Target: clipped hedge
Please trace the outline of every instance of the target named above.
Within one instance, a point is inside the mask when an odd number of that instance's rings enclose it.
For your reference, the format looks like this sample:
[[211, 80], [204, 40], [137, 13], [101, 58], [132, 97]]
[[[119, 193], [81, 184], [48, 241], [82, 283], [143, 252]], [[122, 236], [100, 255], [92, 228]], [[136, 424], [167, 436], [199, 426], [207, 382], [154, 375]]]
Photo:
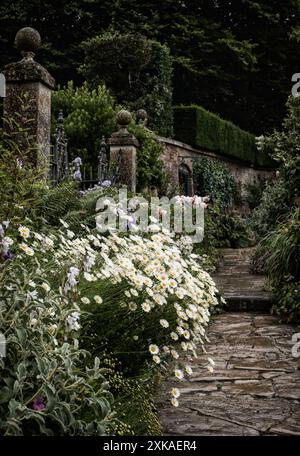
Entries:
[[196, 147], [204, 148], [215, 153], [238, 159], [257, 166], [272, 166], [273, 162], [265, 153], [257, 150], [255, 140], [255, 136], [241, 129], [229, 121], [224, 120], [212, 113], [199, 106], [192, 105], [190, 106], [179, 106], [174, 108], [174, 124], [175, 138]]

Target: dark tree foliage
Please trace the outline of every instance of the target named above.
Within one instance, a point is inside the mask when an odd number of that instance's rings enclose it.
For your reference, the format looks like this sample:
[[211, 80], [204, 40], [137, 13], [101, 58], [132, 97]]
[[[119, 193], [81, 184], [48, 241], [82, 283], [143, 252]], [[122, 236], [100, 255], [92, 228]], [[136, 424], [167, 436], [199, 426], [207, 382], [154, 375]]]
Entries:
[[257, 133], [279, 127], [283, 116], [285, 99], [290, 92], [292, 74], [299, 71], [300, 45], [300, 0], [165, 0], [161, 2], [154, 0], [18, 0], [12, 1], [2, 0], [0, 6], [0, 69], [7, 63], [18, 58], [13, 46], [14, 35], [19, 28], [27, 25], [39, 28], [45, 44], [39, 54], [39, 61], [47, 66], [61, 85], [72, 78], [76, 82], [83, 82], [77, 70], [83, 62], [83, 53], [80, 43], [110, 30], [122, 33], [138, 33], [167, 45], [174, 57], [174, 104], [198, 104], [234, 122], [244, 129]]
[[85, 53], [84, 65], [80, 66], [80, 70], [92, 88], [96, 87], [101, 83], [105, 83], [112, 92], [118, 102], [133, 112], [141, 108], [147, 110], [150, 128], [162, 135], [167, 136], [172, 136], [173, 113], [172, 108], [172, 64], [169, 49], [156, 41], [147, 39], [137, 34], [115, 34], [107, 33], [85, 41], [82, 46]]

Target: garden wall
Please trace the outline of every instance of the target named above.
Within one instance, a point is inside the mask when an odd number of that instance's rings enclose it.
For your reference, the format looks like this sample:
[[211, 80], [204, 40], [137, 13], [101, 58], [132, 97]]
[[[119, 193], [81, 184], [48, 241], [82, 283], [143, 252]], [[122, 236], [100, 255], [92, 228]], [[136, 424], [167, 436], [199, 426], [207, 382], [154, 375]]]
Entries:
[[260, 181], [272, 178], [275, 174], [274, 168], [260, 167], [252, 165], [248, 165], [237, 159], [232, 159], [227, 156], [219, 154], [218, 155], [204, 149], [196, 149], [185, 143], [175, 140], [162, 137], [156, 138], [163, 147], [164, 151], [162, 158], [165, 164], [166, 173], [168, 178], [168, 193], [173, 194], [179, 192], [179, 170], [182, 165], [189, 173], [189, 193], [194, 194], [193, 181], [193, 162], [199, 158], [204, 157], [209, 157], [213, 160], [220, 160], [228, 165], [236, 181], [240, 187], [242, 195], [245, 193], [245, 186], [248, 184], [254, 184]]

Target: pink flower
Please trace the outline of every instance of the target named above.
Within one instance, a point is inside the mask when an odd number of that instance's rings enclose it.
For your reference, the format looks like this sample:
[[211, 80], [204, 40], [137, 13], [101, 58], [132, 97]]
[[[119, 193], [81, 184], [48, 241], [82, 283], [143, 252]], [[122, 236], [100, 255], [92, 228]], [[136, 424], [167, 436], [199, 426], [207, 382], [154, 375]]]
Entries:
[[34, 398], [33, 405], [33, 409], [37, 411], [41, 411], [45, 409], [46, 406], [44, 402], [44, 398], [41, 396], [37, 396], [35, 400]]

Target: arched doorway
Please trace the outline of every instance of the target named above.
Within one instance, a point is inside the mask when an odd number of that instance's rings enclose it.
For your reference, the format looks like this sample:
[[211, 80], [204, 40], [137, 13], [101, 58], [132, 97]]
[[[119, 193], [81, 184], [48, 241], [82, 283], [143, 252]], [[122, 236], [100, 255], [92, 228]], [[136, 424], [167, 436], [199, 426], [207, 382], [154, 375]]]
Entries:
[[183, 164], [182, 163], [179, 167], [179, 185], [180, 193], [187, 196], [191, 196], [191, 172], [187, 165]]

